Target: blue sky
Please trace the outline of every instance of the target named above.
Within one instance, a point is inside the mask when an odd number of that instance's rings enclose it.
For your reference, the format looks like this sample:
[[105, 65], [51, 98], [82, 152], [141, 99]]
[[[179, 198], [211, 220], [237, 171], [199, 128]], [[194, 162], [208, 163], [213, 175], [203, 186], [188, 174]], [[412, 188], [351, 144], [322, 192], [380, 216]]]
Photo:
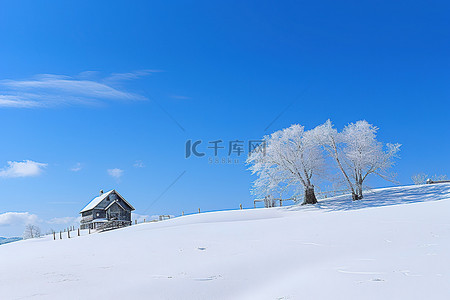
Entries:
[[[235, 164], [209, 164], [212, 149], [207, 149], [208, 141], [223, 140], [225, 147], [230, 140], [250, 141], [297, 122], [311, 129], [330, 118], [340, 128], [359, 119], [365, 119], [379, 127], [379, 140], [404, 144], [396, 169], [400, 183], [409, 184], [413, 173], [448, 174], [450, 163], [448, 156], [450, 127], [449, 122], [450, 37], [449, 4], [444, 1], [379, 1], [373, 2], [339, 1], [229, 2], [197, 1], [0, 1], [0, 124], [1, 128], [0, 167], [0, 236], [20, 235], [26, 222], [37, 222], [44, 228], [60, 229], [72, 222], [82, 207], [101, 190], [116, 189], [135, 206], [137, 214], [147, 215], [191, 213], [200, 208], [204, 211], [253, 206], [249, 190], [252, 178], [243, 163]], [[207, 156], [185, 158], [185, 142], [189, 140], [204, 140], [200, 147]], [[373, 179], [370, 184], [375, 187], [391, 184]], [[218, 156], [228, 157], [226, 147]]]

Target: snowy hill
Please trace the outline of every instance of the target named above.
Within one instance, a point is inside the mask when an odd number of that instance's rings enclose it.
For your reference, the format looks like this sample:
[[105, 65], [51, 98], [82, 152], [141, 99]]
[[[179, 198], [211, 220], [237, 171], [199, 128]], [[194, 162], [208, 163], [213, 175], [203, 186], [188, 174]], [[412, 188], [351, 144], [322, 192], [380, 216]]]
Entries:
[[450, 184], [401, 187], [374, 190], [359, 202], [353, 202], [346, 196], [331, 198], [312, 207], [294, 206], [280, 208], [227, 211], [190, 215], [156, 223], [148, 223], [108, 232], [54, 241], [51, 237], [22, 241], [0, 246], [0, 281], [1, 299], [431, 299], [449, 299], [450, 292]]

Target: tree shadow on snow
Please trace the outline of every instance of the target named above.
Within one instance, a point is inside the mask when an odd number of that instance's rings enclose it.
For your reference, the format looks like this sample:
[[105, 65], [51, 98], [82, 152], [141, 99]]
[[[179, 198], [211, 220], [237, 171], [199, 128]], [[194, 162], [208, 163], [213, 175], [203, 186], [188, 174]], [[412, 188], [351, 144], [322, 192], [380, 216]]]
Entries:
[[366, 192], [362, 200], [353, 201], [350, 194], [320, 200], [316, 205], [295, 205], [285, 208], [289, 210], [320, 209], [334, 211], [338, 211], [355, 210], [374, 207], [378, 207], [395, 205], [442, 200], [446, 199], [450, 199], [450, 184], [435, 184], [431, 185], [427, 185], [405, 186], [371, 190]]

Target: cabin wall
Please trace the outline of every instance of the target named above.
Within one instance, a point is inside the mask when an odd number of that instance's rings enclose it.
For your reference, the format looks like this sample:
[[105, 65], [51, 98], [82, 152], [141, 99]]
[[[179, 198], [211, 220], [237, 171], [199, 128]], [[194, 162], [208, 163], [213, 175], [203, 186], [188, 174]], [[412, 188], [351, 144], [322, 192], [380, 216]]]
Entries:
[[106, 217], [106, 212], [104, 210], [100, 209], [93, 209], [93, 218], [96, 219], [105, 219]]
[[86, 229], [87, 227], [85, 225], [93, 220], [93, 213], [92, 211], [82, 212], [82, 217], [80, 223], [81, 230], [82, 229]]
[[106, 212], [106, 215], [109, 220], [113, 219], [114, 220], [120, 220], [131, 221], [131, 212], [123, 209], [118, 205], [116, 203], [112, 205], [111, 205]]

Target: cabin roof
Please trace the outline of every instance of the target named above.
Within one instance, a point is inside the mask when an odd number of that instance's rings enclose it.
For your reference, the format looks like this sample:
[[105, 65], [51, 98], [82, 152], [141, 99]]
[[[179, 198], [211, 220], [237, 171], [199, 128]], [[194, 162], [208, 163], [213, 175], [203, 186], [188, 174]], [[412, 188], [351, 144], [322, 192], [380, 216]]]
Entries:
[[80, 212], [81, 213], [88, 211], [93, 209], [99, 204], [108, 196], [113, 193], [114, 193], [124, 201], [131, 209], [131, 210], [135, 210], [133, 206], [124, 199], [118, 192], [113, 189], [101, 195], [96, 197], [83, 208]]

